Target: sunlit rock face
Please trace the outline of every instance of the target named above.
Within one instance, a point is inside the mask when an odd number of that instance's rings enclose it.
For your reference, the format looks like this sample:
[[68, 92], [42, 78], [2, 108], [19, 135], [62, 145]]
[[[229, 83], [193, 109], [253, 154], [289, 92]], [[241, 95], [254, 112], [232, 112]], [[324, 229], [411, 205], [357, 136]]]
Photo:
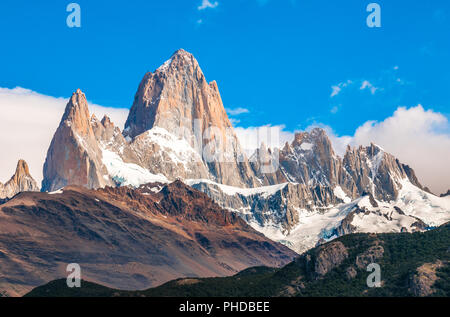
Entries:
[[112, 185], [112, 181], [108, 178], [103, 176], [107, 174], [105, 167], [102, 163], [102, 152], [99, 146], [93, 127], [96, 122], [96, 117], [90, 117], [87, 100], [83, 92], [78, 89], [71, 97], [66, 107], [65, 112], [49, 147], [44, 167], [44, 178], [42, 184], [42, 191], [54, 191], [69, 185], [78, 185], [90, 188], [95, 188], [102, 187], [106, 185]]
[[155, 127], [163, 128], [171, 134], [184, 139], [202, 158], [212, 179], [221, 183], [239, 186], [253, 186], [257, 184], [246, 157], [238, 141], [224, 107], [216, 81], [208, 83], [197, 61], [193, 55], [183, 50], [178, 50], [171, 58], [153, 73], [147, 73], [140, 84], [125, 127], [124, 135], [131, 138], [135, 138], [149, 130]]
[[30, 174], [29, 169], [27, 163], [23, 160], [19, 160], [14, 174], [9, 181], [4, 184], [0, 183], [0, 199], [8, 199], [13, 197], [17, 194], [21, 192], [34, 191], [39, 191], [39, 187], [36, 182]]

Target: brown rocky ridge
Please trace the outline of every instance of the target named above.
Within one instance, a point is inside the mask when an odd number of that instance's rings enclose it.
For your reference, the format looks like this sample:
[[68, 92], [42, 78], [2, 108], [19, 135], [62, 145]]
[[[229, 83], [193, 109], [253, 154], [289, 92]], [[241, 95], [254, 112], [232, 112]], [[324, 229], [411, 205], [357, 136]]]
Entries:
[[58, 192], [48, 193], [28, 192], [19, 194], [0, 207], [0, 291], [10, 296], [22, 295], [33, 288], [55, 279], [67, 277], [66, 266], [70, 263], [80, 263], [82, 278], [118, 289], [142, 289], [159, 285], [172, 279], [183, 277], [199, 277], [228, 276], [248, 267], [263, 265], [277, 267], [290, 262], [297, 254], [284, 246], [270, 240], [251, 228], [236, 214], [223, 210], [206, 195], [185, 185], [179, 181], [169, 184], [147, 184], [135, 189], [128, 187], [106, 187], [97, 191], [75, 186], [68, 186]]

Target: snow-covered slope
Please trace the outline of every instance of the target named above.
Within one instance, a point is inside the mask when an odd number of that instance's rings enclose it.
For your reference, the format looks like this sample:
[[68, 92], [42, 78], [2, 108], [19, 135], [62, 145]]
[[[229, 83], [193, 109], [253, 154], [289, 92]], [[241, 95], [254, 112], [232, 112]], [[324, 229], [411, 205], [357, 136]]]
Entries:
[[404, 180], [397, 200], [394, 205], [400, 208], [408, 215], [416, 217], [423, 220], [425, 222], [430, 226], [439, 226], [448, 221], [450, 221], [450, 197], [439, 197], [419, 189], [409, 182]]
[[251, 188], [243, 188], [226, 185], [221, 184], [205, 179], [189, 179], [184, 181], [188, 186], [193, 186], [201, 184], [209, 184], [213, 186], [217, 186], [225, 194], [231, 196], [238, 194], [244, 196], [260, 195], [265, 198], [266, 198], [274, 194], [280, 190], [287, 186], [288, 183], [279, 184], [275, 185], [259, 187]]
[[168, 181], [164, 175], [160, 174], [156, 175], [151, 173], [147, 170], [136, 164], [130, 163], [125, 163], [119, 155], [109, 150], [103, 149], [102, 154], [103, 155], [102, 160], [108, 171], [109, 175], [115, 182], [117, 184], [121, 186], [127, 186], [138, 187], [142, 184], [156, 182], [167, 183]]
[[353, 201], [343, 193], [342, 189], [338, 186], [328, 191], [331, 196], [329, 204], [323, 206], [314, 194], [315, 190], [311, 190], [303, 185], [288, 183], [251, 189], [245, 189], [222, 185], [206, 180], [188, 180], [186, 183], [205, 192], [225, 208], [237, 213], [242, 217], [255, 229], [271, 239], [282, 243], [299, 253], [303, 252], [323, 242], [328, 241], [342, 235], [355, 232], [376, 233], [405, 231], [409, 232], [429, 230], [450, 220], [450, 197], [438, 197], [424, 191], [404, 179], [396, 201], [384, 202], [376, 199], [370, 194], [358, 198]]
[[[98, 137], [98, 143], [102, 156], [102, 162], [106, 169], [106, 173], [102, 176], [106, 180], [112, 180], [116, 185], [138, 187], [143, 184], [154, 182], [167, 183], [175, 180], [179, 178], [183, 179], [193, 177], [207, 177], [208, 173], [199, 154], [183, 139], [178, 138], [159, 126], [154, 128], [143, 133], [133, 139], [129, 138], [125, 138], [119, 133], [120, 135], [110, 133], [107, 137], [102, 133], [97, 133]], [[98, 127], [94, 127], [94, 131], [104, 129], [103, 125]]]
[[342, 204], [324, 211], [316, 212], [310, 212], [303, 210], [299, 210], [299, 221], [295, 228], [284, 237], [277, 235], [272, 235], [273, 229], [267, 232], [267, 228], [261, 227], [257, 224], [253, 223], [254, 228], [279, 241], [286, 241], [289, 246], [299, 253], [313, 247], [318, 243], [331, 240], [341, 235], [355, 232], [374, 233], [399, 232], [409, 232], [429, 230], [450, 221], [450, 199], [440, 198], [424, 191], [416, 187], [407, 181], [404, 181], [399, 197], [396, 201], [388, 203], [379, 201], [370, 196], [361, 197], [348, 204]]
[[[137, 187], [142, 184], [153, 182], [166, 183], [172, 180], [164, 175], [178, 175], [187, 184], [206, 193], [221, 206], [238, 214], [254, 228], [274, 240], [285, 244], [297, 252], [302, 252], [311, 248], [322, 242], [353, 232], [371, 232], [375, 233], [426, 230], [450, 221], [450, 198], [441, 198], [428, 193], [411, 183], [407, 177], [400, 179], [399, 175], [390, 176], [398, 194], [396, 200], [388, 201], [373, 198], [375, 182], [370, 182], [369, 192], [364, 196], [353, 199], [338, 184], [329, 186], [301, 184], [289, 182], [274, 185], [251, 188], [243, 188], [221, 184], [206, 178], [188, 178], [197, 173], [196, 166], [203, 166], [200, 155], [184, 140], [177, 138], [162, 128], [155, 127], [114, 150], [110, 146], [102, 148], [103, 162], [107, 169], [109, 177], [117, 184]], [[376, 179], [385, 154], [379, 150], [367, 164], [369, 168], [369, 180]], [[138, 163], [124, 162], [132, 156]]]

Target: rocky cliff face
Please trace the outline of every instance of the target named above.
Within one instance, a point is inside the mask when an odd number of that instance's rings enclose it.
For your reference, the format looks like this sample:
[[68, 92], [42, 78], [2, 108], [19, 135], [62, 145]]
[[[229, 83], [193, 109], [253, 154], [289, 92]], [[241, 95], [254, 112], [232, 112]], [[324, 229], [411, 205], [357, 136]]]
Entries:
[[367, 147], [352, 148], [348, 148], [343, 160], [344, 173], [340, 184], [343, 189], [352, 194], [353, 197], [362, 195], [364, 192], [370, 193], [376, 198], [385, 201], [391, 201], [397, 199], [399, 190], [402, 188], [401, 181], [407, 179], [411, 183], [421, 189], [423, 188], [418, 181], [413, 170], [408, 166], [401, 163], [393, 156], [374, 144]]
[[289, 180], [295, 182], [311, 186], [315, 186], [319, 185], [333, 187], [339, 183], [338, 177], [340, 176], [342, 165], [340, 161], [334, 152], [331, 142], [323, 129], [316, 128], [309, 133], [307, 132], [297, 133], [291, 145], [286, 145], [280, 154], [280, 165], [285, 172]]
[[196, 59], [189, 53], [183, 50], [178, 50], [171, 58], [153, 73], [147, 73], [139, 86], [135, 99], [125, 126], [124, 135], [133, 139], [156, 127], [163, 128], [171, 134], [183, 139], [200, 155], [208, 170], [211, 179], [220, 183], [238, 186], [255, 186], [255, 180], [247, 159], [233, 130], [222, 101], [216, 81], [208, 83]]
[[149, 131], [135, 138], [131, 142], [127, 141], [118, 127], [116, 127], [106, 115], [100, 122], [94, 115], [90, 115], [85, 95], [78, 89], [72, 96], [66, 107], [64, 115], [51, 143], [44, 166], [44, 177], [42, 185], [43, 191], [54, 191], [69, 185], [77, 185], [92, 189], [101, 188], [105, 186], [126, 185], [138, 186], [146, 182], [174, 180], [178, 177], [198, 176], [207, 178], [208, 174], [198, 154], [191, 149], [187, 143], [177, 139], [163, 129]]
[[348, 252], [346, 248], [342, 242], [337, 241], [326, 245], [319, 247], [316, 251], [314, 258], [314, 272], [315, 278], [319, 278], [324, 276], [333, 269], [341, 265], [344, 260], [348, 258]]
[[256, 179], [245, 155], [242, 150], [225, 111], [216, 82], [207, 83], [205, 78], [195, 58], [184, 50], [178, 50], [171, 59], [153, 73], [146, 74], [139, 87], [123, 133], [106, 117], [100, 121], [90, 115], [85, 95], [79, 90], [74, 93], [67, 106], [64, 115], [51, 143], [44, 168], [43, 191], [56, 190], [68, 185], [78, 185], [90, 188], [97, 188], [115, 184], [136, 186], [151, 181], [172, 181], [178, 178], [187, 179], [211, 179], [218, 182], [242, 187], [255, 186]]
[[34, 191], [39, 191], [39, 187], [35, 181], [30, 174], [29, 169], [27, 163], [23, 160], [19, 160], [14, 174], [9, 181], [4, 184], [0, 183], [0, 199], [6, 199], [11, 198], [17, 194], [21, 192]]
[[417, 268], [416, 272], [410, 279], [410, 290], [413, 295], [421, 297], [433, 295], [434, 291], [433, 286], [439, 278], [436, 273], [441, 268], [448, 264], [439, 260], [434, 263], [426, 263], [421, 266]]
[[44, 166], [44, 178], [42, 184], [42, 191], [54, 191], [62, 188], [68, 185], [78, 185], [90, 188], [97, 188], [112, 184], [111, 180], [102, 176], [107, 174], [102, 162], [102, 153], [92, 126], [98, 123], [95, 117], [90, 117], [87, 101], [85, 95], [78, 89], [72, 96], [66, 107], [65, 112], [50, 145]]
[[232, 127], [224, 108], [216, 82], [208, 83], [197, 61], [192, 54], [180, 49], [165, 63], [153, 73], [147, 73], [140, 84], [125, 127], [125, 134], [131, 137], [135, 137], [149, 130], [155, 126], [163, 128], [172, 133], [178, 130], [184, 130], [186, 138], [192, 137], [189, 141], [192, 147], [196, 149], [203, 144], [202, 134], [197, 135], [193, 133], [196, 128], [201, 129], [197, 132], [203, 133], [210, 126], [217, 127], [221, 133], [226, 134], [226, 129]]
[[[208, 194], [213, 200], [217, 202], [223, 207], [240, 214], [242, 218], [259, 230], [263, 230], [266, 226], [277, 228], [281, 234], [288, 236], [292, 230], [298, 225], [303, 214], [326, 211], [331, 206], [344, 203], [342, 199], [336, 196], [330, 187], [323, 187], [318, 185], [315, 187], [309, 187], [303, 184], [287, 183], [250, 189], [245, 189], [225, 187], [220, 184], [198, 180], [188, 180], [187, 183], [193, 187]], [[267, 234], [272, 237], [268, 232]]]
[[[280, 169], [276, 173], [261, 175], [263, 183], [271, 184], [286, 181], [303, 184], [309, 187], [320, 186], [334, 188], [338, 186], [350, 199], [355, 199], [366, 193], [370, 193], [378, 199], [386, 201], [395, 200], [401, 187], [401, 181], [406, 178], [417, 187], [422, 188], [414, 172], [409, 166], [402, 164], [394, 157], [375, 144], [366, 147], [348, 148], [343, 158], [336, 155], [333, 149], [332, 144], [325, 131], [319, 128], [315, 128], [310, 132], [297, 133], [293, 142], [284, 146], [279, 152]], [[261, 156], [261, 148], [255, 155]]]

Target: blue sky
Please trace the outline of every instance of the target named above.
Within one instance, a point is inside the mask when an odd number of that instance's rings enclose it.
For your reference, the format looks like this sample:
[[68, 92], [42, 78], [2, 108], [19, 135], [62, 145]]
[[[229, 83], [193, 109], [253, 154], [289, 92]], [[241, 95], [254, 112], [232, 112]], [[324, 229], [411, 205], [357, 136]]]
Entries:
[[[382, 27], [377, 30], [366, 26], [366, 6], [371, 1], [351, 0], [336, 1], [266, 0], [217, 0], [217, 7], [198, 10], [203, 0], [180, 0], [164, 1], [132, 0], [128, 1], [78, 0], [82, 11], [82, 28], [73, 30], [66, 26], [66, 7], [69, 1], [43, 1], [1, 0], [0, 5], [0, 33], [2, 41], [0, 64], [0, 87], [12, 88], [19, 86], [52, 96], [68, 96], [79, 86], [92, 102], [110, 107], [130, 107], [138, 84], [146, 71], [152, 71], [165, 61], [177, 48], [184, 48], [196, 56], [208, 80], [217, 80], [226, 108], [246, 108], [249, 112], [234, 116], [241, 126], [277, 125], [284, 124], [288, 130], [303, 129], [314, 123], [328, 124], [340, 135], [353, 133], [356, 128], [368, 120], [382, 120], [390, 115], [401, 105], [409, 107], [420, 104], [449, 116], [450, 108], [450, 9], [450, 3], [445, 0], [423, 1], [377, 1], [381, 6]], [[343, 88], [338, 95], [330, 97], [333, 85]], [[368, 89], [362, 89], [364, 80], [370, 82]]]
[[91, 112], [111, 114], [115, 122], [123, 122], [132, 103], [139, 83], [146, 72], [155, 70], [179, 48], [184, 48], [195, 55], [209, 81], [217, 80], [225, 106], [237, 127], [236, 132], [244, 145], [243, 139], [255, 140], [255, 129], [264, 125], [283, 126], [282, 140], [292, 138], [292, 132], [319, 125], [327, 128], [336, 150], [341, 155], [347, 144], [354, 146], [375, 142], [415, 169], [420, 179], [438, 193], [450, 188], [450, 169], [447, 164], [450, 153], [450, 5], [449, 0], [418, 1], [395, 0], [377, 1], [381, 8], [381, 28], [369, 28], [366, 23], [368, 1], [358, 0], [172, 0], [164, 1], [142, 0], [117, 1], [109, 0], [76, 0], [81, 7], [81, 28], [68, 28], [66, 24], [68, 0], [1, 0], [0, 5], [0, 147], [10, 149], [0, 157], [0, 180], [8, 179], [19, 157], [28, 160], [33, 174], [39, 179], [48, 146], [67, 100], [52, 97], [69, 97], [78, 87], [83, 90], [91, 103]]

